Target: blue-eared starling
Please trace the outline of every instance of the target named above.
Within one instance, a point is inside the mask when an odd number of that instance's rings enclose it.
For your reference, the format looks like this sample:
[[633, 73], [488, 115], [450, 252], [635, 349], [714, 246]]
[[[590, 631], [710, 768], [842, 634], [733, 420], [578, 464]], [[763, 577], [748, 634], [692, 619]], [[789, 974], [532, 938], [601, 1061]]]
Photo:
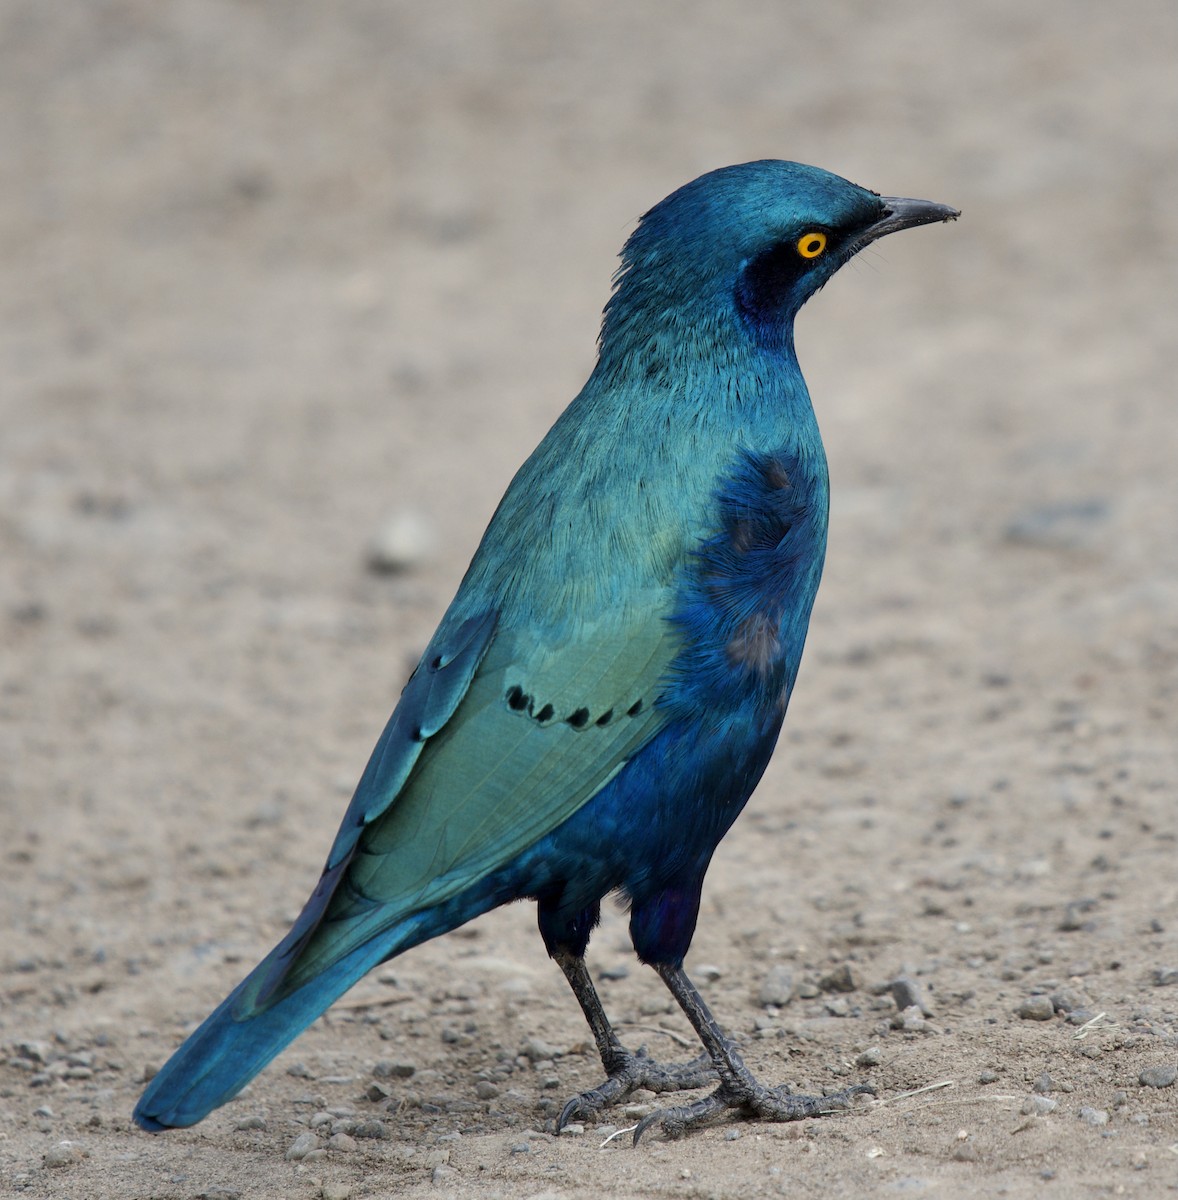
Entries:
[[[180, 1047], [143, 1093], [134, 1117], [147, 1130], [191, 1125], [228, 1100], [370, 968], [510, 900], [534, 899], [544, 946], [566, 976], [592, 1030], [607, 1079], [567, 1103], [557, 1125], [591, 1117], [640, 1087], [659, 1092], [712, 1087], [706, 1097], [647, 1116], [634, 1137], [655, 1124], [672, 1137], [729, 1109], [766, 1120], [790, 1120], [845, 1105], [864, 1085], [822, 1098], [758, 1084], [684, 971], [709, 860], [767, 767], [790, 699], [823, 566], [828, 520], [828, 472], [821, 438], [794, 349], [794, 320], [800, 308], [847, 260], [885, 234], [958, 216], [945, 205], [879, 195], [817, 168], [770, 159], [716, 170], [685, 185], [646, 213], [627, 242], [602, 324], [597, 361], [586, 384], [512, 480], [447, 611], [408, 683], [366, 766], [312, 895], [288, 934]], [[614, 893], [628, 905], [634, 951], [659, 974], [701, 1039], [703, 1054], [687, 1064], [663, 1065], [623, 1047], [605, 1013], [583, 958], [604, 897]]]

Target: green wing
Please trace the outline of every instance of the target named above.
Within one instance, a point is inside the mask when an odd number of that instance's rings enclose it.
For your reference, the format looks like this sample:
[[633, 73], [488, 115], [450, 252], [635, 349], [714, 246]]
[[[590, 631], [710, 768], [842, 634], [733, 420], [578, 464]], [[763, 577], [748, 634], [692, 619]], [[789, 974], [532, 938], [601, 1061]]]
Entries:
[[[580, 625], [572, 636], [547, 642], [531, 633], [495, 632], [493, 618], [464, 622], [449, 657], [432, 644], [378, 745], [333, 848], [321, 886], [282, 947], [273, 972], [254, 999], [263, 1004], [276, 990], [291, 991], [404, 917], [447, 900], [513, 858], [563, 822], [597, 793], [662, 726], [665, 719], [654, 703], [662, 679], [680, 644], [677, 634], [654, 601], [629, 608], [633, 617]], [[425, 687], [431, 667], [452, 677], [433, 688], [432, 723], [417, 720], [427, 707], [414, 692]]]

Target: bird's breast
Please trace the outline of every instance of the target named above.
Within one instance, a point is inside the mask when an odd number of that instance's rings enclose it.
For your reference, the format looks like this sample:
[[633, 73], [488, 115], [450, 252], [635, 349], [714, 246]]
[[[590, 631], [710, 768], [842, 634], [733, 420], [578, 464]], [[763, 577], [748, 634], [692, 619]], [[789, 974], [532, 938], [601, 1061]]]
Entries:
[[699, 544], [683, 576], [674, 618], [683, 633], [684, 647], [677, 674], [695, 690], [707, 691], [713, 705], [729, 700], [743, 704], [751, 697], [759, 704], [778, 708], [788, 699], [797, 671], [824, 560], [828, 510], [828, 491], [824, 458], [785, 449], [772, 452], [741, 451], [716, 486], [712, 530]]

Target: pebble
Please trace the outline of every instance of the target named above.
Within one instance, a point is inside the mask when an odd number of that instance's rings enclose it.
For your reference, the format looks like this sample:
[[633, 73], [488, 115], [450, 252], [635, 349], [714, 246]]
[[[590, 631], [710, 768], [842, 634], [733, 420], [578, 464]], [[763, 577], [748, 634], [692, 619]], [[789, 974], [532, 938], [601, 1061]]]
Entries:
[[855, 1060], [856, 1065], [862, 1067], [871, 1067], [879, 1065], [882, 1061], [883, 1054], [881, 1047], [873, 1046], [866, 1049], [857, 1056]]
[[350, 1184], [337, 1181], [329, 1181], [322, 1184], [320, 1190], [321, 1200], [351, 1200], [352, 1194], [352, 1188]]
[[859, 981], [849, 963], [843, 963], [824, 976], [819, 981], [819, 985], [822, 990], [828, 992], [845, 993], [857, 990], [859, 986]]
[[343, 1153], [355, 1151], [357, 1143], [354, 1137], [347, 1133], [343, 1132], [339, 1132], [332, 1135], [328, 1140], [327, 1147], [330, 1150]]
[[1017, 1016], [1024, 1020], [1047, 1021], [1053, 1018], [1055, 1011], [1050, 996], [1038, 994], [1029, 996], [1022, 1001], [1015, 1010]]
[[79, 1146], [69, 1141], [62, 1141], [46, 1151], [43, 1160], [45, 1166], [51, 1168], [62, 1168], [72, 1165], [85, 1156], [85, 1152]]
[[432, 529], [427, 519], [414, 510], [403, 510], [390, 515], [370, 540], [366, 552], [366, 564], [369, 570], [378, 574], [391, 574], [412, 570], [429, 559], [435, 541]]
[[311, 1132], [305, 1132], [298, 1135], [285, 1154], [286, 1161], [302, 1161], [312, 1151], [318, 1148], [318, 1140], [315, 1134]]
[[518, 1154], [522, 1155], [531, 1153], [531, 1145], [527, 1142], [518, 1142], [520, 1143], [513, 1144], [510, 1151], [511, 1154]]
[[767, 972], [758, 992], [758, 1003], [762, 1006], [774, 1006], [783, 1007], [789, 1003], [793, 994], [793, 973], [787, 966], [778, 964], [772, 967]]
[[905, 1009], [892, 1018], [890, 1027], [906, 1032], [927, 1033], [932, 1031], [932, 1027], [925, 1018], [919, 1006], [914, 1005]]
[[899, 976], [890, 983], [890, 990], [897, 1009], [901, 1011], [914, 1006], [918, 1008], [925, 1017], [933, 1016], [933, 1011], [924, 998], [922, 990], [916, 981], [907, 976]]
[[390, 1137], [389, 1130], [385, 1123], [377, 1119], [373, 1118], [355, 1123], [349, 1131], [354, 1138], [386, 1140]]
[[1154, 980], [1155, 986], [1169, 986], [1178, 983], [1178, 968], [1174, 967], [1161, 967], [1155, 968], [1154, 975]]
[[1107, 1111], [1095, 1109], [1089, 1106], [1084, 1106], [1079, 1110], [1078, 1117], [1081, 1121], [1091, 1126], [1102, 1126], [1107, 1124], [1109, 1119], [1109, 1115]]
[[1056, 1011], [1067, 1014], [1084, 1008], [1086, 1000], [1078, 990], [1068, 987], [1064, 987], [1051, 992], [1051, 999]]
[[992, 1084], [998, 1081], [1000, 1077], [998, 1073], [992, 1070], [987, 1069], [980, 1072], [977, 1082], [982, 1085]]
[[1095, 921], [1088, 915], [1096, 908], [1096, 900], [1086, 898], [1072, 901], [1067, 904], [1063, 918], [1059, 921], [1058, 930], [1067, 932], [1084, 931], [1091, 932], [1095, 927]]
[[1043, 1095], [1034, 1094], [1025, 1098], [1020, 1111], [1025, 1115], [1043, 1116], [1053, 1111], [1058, 1107], [1058, 1101]]
[[489, 1100], [498, 1096], [499, 1092], [499, 1087], [494, 1083], [488, 1080], [479, 1080], [475, 1086], [475, 1094], [481, 1100]]
[[742, 1131], [738, 1128], [730, 1128], [725, 1132], [724, 1139], [727, 1141], [732, 1141], [740, 1139], [742, 1135]]
[[1055, 1090], [1054, 1080], [1048, 1072], [1042, 1072], [1035, 1080], [1032, 1086], [1034, 1091], [1039, 1094], [1044, 1095], [1048, 1094]]
[[582, 1123], [569, 1122], [560, 1131], [560, 1136], [583, 1136], [585, 1128]]
[[557, 1047], [538, 1038], [531, 1038], [526, 1040], [521, 1049], [522, 1055], [533, 1063], [546, 1060], [551, 1060], [561, 1056], [562, 1051]]
[[1163, 1088], [1172, 1086], [1178, 1078], [1178, 1066], [1171, 1064], [1165, 1064], [1145, 1068], [1140, 1073], [1139, 1078], [1141, 1085], [1156, 1088]]
[[240, 1119], [234, 1124], [234, 1129], [238, 1131], [265, 1130], [267, 1127], [266, 1119], [260, 1115], [251, 1115]]
[[1058, 502], [1027, 508], [1013, 518], [1005, 527], [1004, 536], [1008, 542], [1045, 549], [1069, 551], [1088, 548], [1095, 543], [1099, 526], [1109, 518], [1110, 506], [1103, 497], [1092, 497], [1084, 500]]

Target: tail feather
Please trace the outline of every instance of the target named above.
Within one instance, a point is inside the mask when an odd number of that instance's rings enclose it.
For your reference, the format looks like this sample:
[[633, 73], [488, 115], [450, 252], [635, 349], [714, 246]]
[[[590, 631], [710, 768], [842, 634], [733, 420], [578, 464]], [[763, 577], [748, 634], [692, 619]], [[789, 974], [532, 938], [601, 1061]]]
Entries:
[[152, 1080], [134, 1109], [134, 1121], [150, 1132], [193, 1125], [234, 1096], [280, 1052], [373, 966], [422, 939], [413, 922], [396, 930], [398, 936], [364, 944], [276, 1003], [242, 1017], [238, 1001], [272, 970], [271, 954], [251, 973], [187, 1039]]

